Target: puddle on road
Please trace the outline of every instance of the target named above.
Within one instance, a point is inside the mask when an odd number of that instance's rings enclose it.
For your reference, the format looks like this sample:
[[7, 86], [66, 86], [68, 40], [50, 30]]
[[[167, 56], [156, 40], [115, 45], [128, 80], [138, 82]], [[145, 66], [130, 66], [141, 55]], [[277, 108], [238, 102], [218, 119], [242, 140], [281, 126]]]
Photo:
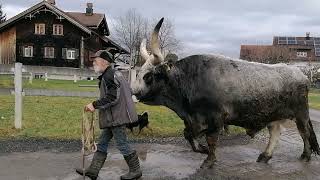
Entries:
[[[312, 156], [311, 162], [307, 163], [298, 160], [303, 150], [303, 143], [295, 125], [288, 124], [286, 131], [282, 133], [279, 144], [274, 151], [273, 157], [268, 164], [258, 163], [255, 161], [266, 146], [266, 140], [267, 136], [258, 135], [258, 137], [246, 143], [240, 143], [236, 141], [244, 141], [243, 137], [232, 137], [232, 144], [217, 147], [217, 155], [218, 161], [212, 169], [206, 170], [199, 170], [200, 165], [206, 156], [198, 153], [194, 153], [189, 146], [169, 144], [165, 145], [155, 144], [134, 144], [139, 156], [143, 173], [143, 180], [163, 180], [190, 179], [194, 180], [215, 179], [259, 179], [301, 180], [299, 179], [309, 180], [320, 179], [320, 157]], [[17, 180], [29, 178], [31, 180], [82, 180], [82, 177], [76, 174], [73, 168], [81, 166], [80, 152], [71, 154], [67, 153], [36, 152], [34, 153], [14, 153], [7, 156], [0, 156], [0, 162], [10, 162], [9, 164], [14, 167], [19, 167], [19, 173], [9, 173], [11, 172], [17, 172], [5, 164], [0, 164], [0, 175], [5, 174], [7, 179]], [[112, 180], [119, 179], [120, 175], [127, 171], [127, 166], [123, 158], [116, 149], [112, 146], [110, 153], [104, 166], [100, 173], [100, 180]], [[320, 123], [313, 123], [318, 139], [320, 134]], [[87, 167], [91, 160], [92, 156], [89, 156], [86, 163]], [[50, 174], [45, 172], [50, 170]]]
[[[246, 145], [226, 146], [217, 148], [217, 155], [218, 161], [215, 167], [209, 170], [199, 170], [199, 167], [206, 156], [192, 152], [190, 148], [186, 147], [170, 145], [141, 144], [136, 147], [140, 157], [144, 174], [143, 179], [201, 179], [211, 179], [215, 177], [223, 178], [248, 179], [320, 179], [320, 158], [313, 155], [311, 162], [307, 163], [298, 160], [303, 150], [303, 142], [295, 126], [292, 122], [285, 125], [286, 129], [282, 134], [278, 146], [275, 148], [273, 157], [268, 164], [261, 163], [257, 163], [256, 159], [266, 146], [266, 144], [253, 141]], [[104, 167], [104, 171], [101, 173], [101, 177], [105, 177], [105, 179], [111, 178], [111, 173], [114, 178], [118, 178], [120, 174], [126, 171], [126, 165], [122, 157], [118, 154], [111, 157], [108, 164]], [[318, 136], [320, 127], [318, 122], [314, 125]]]

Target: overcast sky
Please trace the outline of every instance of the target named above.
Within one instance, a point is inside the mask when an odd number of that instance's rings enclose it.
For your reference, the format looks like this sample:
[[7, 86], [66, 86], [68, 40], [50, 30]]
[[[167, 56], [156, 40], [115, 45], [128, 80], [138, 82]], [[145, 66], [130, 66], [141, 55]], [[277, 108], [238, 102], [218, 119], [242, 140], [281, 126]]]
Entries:
[[[115, 18], [124, 14], [128, 9], [133, 8], [143, 16], [154, 18], [159, 18], [163, 17], [168, 18], [172, 21], [175, 26], [175, 32], [177, 36], [182, 42], [184, 46], [183, 55], [187, 55], [205, 53], [223, 54], [229, 56], [239, 58], [240, 44], [272, 44], [272, 36], [304, 36], [306, 32], [311, 32], [311, 36], [320, 36], [320, 0], [197, 0], [157, 0], [71, 0], [56, 0], [56, 3], [59, 8], [66, 11], [85, 11], [87, 2], [94, 2], [94, 12], [105, 13], [107, 17], [108, 22]], [[9, 18], [41, 1], [42, 0], [0, 0], [3, 5], [3, 9]], [[112, 35], [112, 26], [110, 28]]]

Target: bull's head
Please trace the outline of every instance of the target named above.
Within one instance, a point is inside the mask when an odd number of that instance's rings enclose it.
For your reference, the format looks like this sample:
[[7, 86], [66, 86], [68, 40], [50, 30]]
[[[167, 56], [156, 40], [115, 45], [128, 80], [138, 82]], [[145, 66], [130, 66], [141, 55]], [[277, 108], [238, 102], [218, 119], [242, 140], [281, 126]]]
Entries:
[[151, 54], [148, 53], [146, 47], [146, 38], [141, 43], [140, 50], [141, 58], [145, 61], [138, 74], [135, 83], [133, 83], [132, 88], [133, 93], [139, 100], [144, 101], [149, 101], [156, 97], [164, 86], [164, 84], [167, 78], [167, 72], [166, 65], [163, 65], [164, 59], [160, 49], [160, 45], [158, 36], [160, 28], [163, 22], [163, 17], [155, 27], [152, 33], [151, 40]]

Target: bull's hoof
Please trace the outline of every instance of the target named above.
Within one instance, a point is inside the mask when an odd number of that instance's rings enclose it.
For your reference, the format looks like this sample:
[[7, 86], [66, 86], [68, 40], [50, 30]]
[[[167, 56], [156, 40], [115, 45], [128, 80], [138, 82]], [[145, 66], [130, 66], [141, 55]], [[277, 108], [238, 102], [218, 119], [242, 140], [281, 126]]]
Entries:
[[302, 161], [309, 162], [311, 158], [311, 153], [309, 153], [303, 152], [301, 156], [300, 157], [301, 162]]
[[217, 160], [216, 159], [210, 160], [207, 159], [205, 160], [204, 161], [200, 167], [202, 169], [211, 169], [214, 165]]
[[258, 158], [257, 161], [258, 162], [268, 163], [268, 162], [272, 157], [273, 156], [269, 156], [265, 153], [261, 153]]
[[209, 152], [209, 150], [207, 146], [200, 144], [199, 143], [199, 147], [198, 152], [204, 154], [208, 154]]

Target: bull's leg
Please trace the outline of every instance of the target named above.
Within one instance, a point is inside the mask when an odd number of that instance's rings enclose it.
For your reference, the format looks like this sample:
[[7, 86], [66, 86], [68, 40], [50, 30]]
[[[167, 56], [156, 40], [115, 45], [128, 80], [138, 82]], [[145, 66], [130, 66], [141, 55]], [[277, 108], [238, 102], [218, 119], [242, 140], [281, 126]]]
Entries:
[[301, 109], [301, 112], [297, 113], [296, 118], [296, 124], [300, 134], [303, 140], [304, 144], [304, 150], [300, 158], [302, 160], [308, 161], [311, 159], [311, 155], [312, 151], [311, 150], [311, 146], [309, 141], [310, 135], [309, 118], [309, 114], [306, 110], [304, 113]]
[[300, 159], [305, 161], [309, 161], [311, 158], [311, 153], [314, 152], [320, 155], [320, 149], [319, 145], [317, 141], [316, 135], [313, 129], [311, 121], [309, 116], [308, 99], [308, 88], [305, 86], [300, 86], [298, 90], [299, 96], [298, 94], [299, 105], [301, 106], [296, 107], [295, 118], [296, 116], [296, 124], [304, 143], [304, 150], [302, 154]]
[[269, 141], [267, 146], [264, 152], [260, 154], [257, 160], [257, 162], [262, 162], [267, 163], [272, 157], [272, 155], [274, 148], [278, 142], [280, 134], [281, 134], [281, 124], [285, 122], [285, 120], [280, 120], [282, 121], [276, 121], [272, 122], [267, 126], [269, 131]]
[[221, 131], [221, 135], [226, 135], [230, 134], [229, 129], [229, 125], [225, 124], [223, 127], [223, 130]]
[[212, 167], [216, 161], [216, 159], [215, 152], [218, 140], [219, 135], [219, 131], [218, 133], [211, 134], [206, 136], [206, 139], [208, 144], [209, 152], [207, 157], [204, 161], [200, 168], [212, 168]]
[[208, 154], [208, 148], [204, 145], [200, 144], [197, 140], [194, 139], [190, 130], [191, 129], [185, 128], [184, 131], [184, 135], [185, 139], [189, 142], [194, 152], [202, 153], [204, 154]]

